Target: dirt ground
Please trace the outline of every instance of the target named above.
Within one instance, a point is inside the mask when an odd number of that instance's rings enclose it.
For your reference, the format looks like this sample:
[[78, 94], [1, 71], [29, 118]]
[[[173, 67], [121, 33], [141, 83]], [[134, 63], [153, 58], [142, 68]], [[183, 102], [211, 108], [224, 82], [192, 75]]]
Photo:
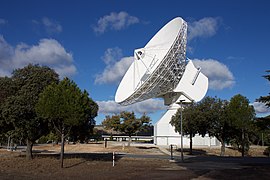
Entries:
[[[195, 148], [195, 156], [188, 156], [185, 152], [185, 157], [189, 157], [183, 162], [179, 161], [169, 162], [170, 157], [162, 152], [156, 147], [152, 145], [141, 145], [128, 147], [117, 144], [108, 144], [108, 148], [104, 148], [104, 144], [87, 144], [65, 145], [65, 153], [64, 168], [60, 168], [59, 151], [61, 146], [57, 145], [54, 146], [50, 145], [34, 146], [35, 158], [32, 160], [26, 160], [24, 152], [19, 150], [12, 152], [0, 148], [0, 179], [8, 180], [13, 179], [96, 179], [137, 179], [141, 178], [148, 179], [269, 179], [270, 175], [270, 158], [261, 155], [263, 148], [255, 147], [252, 149], [253, 155], [252, 157], [241, 158], [233, 149], [226, 149], [227, 153], [227, 157], [218, 157], [219, 149], [215, 148]], [[114, 168], [112, 165], [112, 152], [116, 152], [116, 159]], [[137, 155], [135, 158], [130, 155]]]

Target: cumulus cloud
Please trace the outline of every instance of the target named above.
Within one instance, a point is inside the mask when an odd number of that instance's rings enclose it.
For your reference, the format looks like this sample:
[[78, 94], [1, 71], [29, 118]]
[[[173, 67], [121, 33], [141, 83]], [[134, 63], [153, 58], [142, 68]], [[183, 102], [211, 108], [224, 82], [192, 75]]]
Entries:
[[129, 15], [127, 12], [122, 11], [118, 13], [114, 12], [113, 11], [110, 15], [106, 15], [102, 17], [98, 20], [97, 25], [93, 26], [94, 33], [95, 32], [101, 34], [105, 32], [105, 31], [109, 29], [114, 30], [120, 30], [125, 28], [133, 24], [139, 23], [139, 19], [137, 17]]
[[8, 44], [2, 36], [0, 36], [0, 76], [10, 76], [12, 71], [17, 68], [22, 68], [30, 63], [35, 64], [45, 65], [50, 67], [54, 69], [61, 77], [74, 75], [76, 72], [76, 68], [73, 63], [73, 57], [71, 53], [67, 52], [63, 46], [57, 41], [53, 39], [41, 39], [37, 45], [33, 45], [31, 46], [24, 43], [19, 44], [14, 47]]
[[50, 19], [46, 17], [44, 17], [40, 20], [32, 20], [32, 23], [38, 27], [36, 30], [39, 31], [41, 27], [42, 31], [45, 30], [46, 32], [47, 33], [51, 35], [52, 34], [56, 34], [62, 32], [63, 30], [62, 26], [57, 21]]
[[206, 17], [202, 19], [200, 19], [200, 20], [188, 23], [188, 39], [191, 40], [200, 37], [210, 37], [215, 35], [219, 27], [220, 18]]
[[106, 65], [110, 65], [115, 63], [115, 62], [123, 57], [122, 51], [123, 50], [117, 47], [113, 48], [108, 48], [105, 52], [101, 59], [103, 60]]
[[270, 112], [270, 108], [265, 105], [264, 103], [258, 102], [254, 102], [253, 105], [256, 113], [269, 113]]
[[225, 88], [229, 88], [233, 86], [235, 83], [234, 77], [232, 73], [226, 65], [216, 60], [212, 59], [198, 60], [200, 59], [194, 59], [193, 61], [195, 66], [200, 67], [201, 67], [201, 71], [208, 77], [209, 81], [209, 88], [215, 90], [221, 90]]
[[159, 110], [165, 110], [167, 107], [164, 105], [163, 100], [157, 99], [148, 99], [148, 100], [134, 104], [126, 106], [122, 106], [118, 104], [114, 101], [97, 101], [97, 102], [99, 106], [99, 113], [107, 115], [108, 114], [112, 114], [119, 113], [123, 111], [130, 111], [131, 109], [136, 113], [141, 113], [139, 114], [148, 113], [153, 113]]
[[116, 84], [120, 81], [131, 64], [133, 60], [134, 57], [125, 57], [120, 60], [112, 65], [108, 65], [101, 74], [97, 74], [95, 81], [96, 84], [110, 84], [114, 83]]
[[101, 59], [103, 60], [106, 65], [106, 66], [102, 73], [96, 75], [95, 82], [97, 84], [116, 84], [120, 81], [131, 64], [134, 58], [132, 57], [122, 57], [122, 51], [120, 48], [116, 47], [117, 48], [108, 48], [105, 52]]

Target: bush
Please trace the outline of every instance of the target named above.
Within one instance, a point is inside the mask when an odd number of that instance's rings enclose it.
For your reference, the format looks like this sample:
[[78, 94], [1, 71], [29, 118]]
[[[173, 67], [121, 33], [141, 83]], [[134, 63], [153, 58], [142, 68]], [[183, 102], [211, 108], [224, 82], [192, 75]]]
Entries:
[[[237, 151], [242, 152], [242, 146], [241, 141], [234, 138], [235, 139], [230, 140], [230, 143], [232, 147], [234, 150], [239, 150]], [[244, 143], [244, 155], [248, 155], [248, 154], [250, 147], [250, 143], [247, 138], [246, 140], [245, 138]]]
[[270, 146], [265, 149], [263, 154], [269, 157], [270, 155]]
[[55, 142], [59, 141], [59, 137], [55, 134], [51, 132], [47, 135], [45, 136], [41, 136], [43, 137], [39, 138], [38, 143], [43, 144], [44, 143], [48, 143], [48, 141]]

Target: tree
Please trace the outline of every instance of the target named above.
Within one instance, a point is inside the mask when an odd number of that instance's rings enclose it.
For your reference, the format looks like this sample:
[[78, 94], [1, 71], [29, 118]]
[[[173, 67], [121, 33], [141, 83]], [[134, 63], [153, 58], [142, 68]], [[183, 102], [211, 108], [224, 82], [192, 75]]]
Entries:
[[180, 121], [181, 112], [181, 108], [183, 108], [182, 115], [183, 134], [185, 135], [189, 135], [190, 141], [190, 148], [189, 153], [192, 154], [192, 143], [193, 145], [192, 139], [198, 131], [198, 118], [200, 113], [198, 108], [198, 104], [197, 104], [193, 102], [193, 103], [185, 105], [184, 108], [182, 107], [179, 108], [175, 115], [173, 115], [171, 120], [170, 123], [171, 125], [175, 127], [175, 131], [180, 133], [181, 132]]
[[220, 155], [224, 157], [225, 151], [225, 143], [229, 141], [230, 139], [230, 125], [228, 117], [228, 101], [215, 97], [215, 98], [210, 97], [206, 97], [201, 101], [199, 105], [200, 109], [203, 113], [202, 114], [202, 118], [198, 119], [200, 120], [198, 124], [200, 125], [199, 132], [202, 134], [208, 132], [209, 136], [213, 136], [217, 138], [221, 143], [221, 151]]
[[104, 125], [106, 129], [113, 129], [113, 130], [127, 134], [129, 137], [128, 147], [129, 146], [130, 146], [131, 139], [131, 135], [143, 130], [149, 126], [150, 126], [150, 118], [144, 114], [141, 118], [137, 119], [134, 113], [135, 112], [122, 112], [118, 115], [106, 116], [106, 118], [102, 123], [102, 125]]
[[266, 145], [270, 145], [270, 116], [265, 116], [267, 117], [260, 117], [255, 119], [255, 126], [257, 131], [256, 132], [256, 139], [252, 142], [255, 144], [261, 144], [262, 146]]
[[26, 156], [28, 159], [32, 159], [32, 147], [34, 142], [43, 135], [47, 133], [48, 127], [45, 119], [38, 117], [35, 110], [35, 106], [37, 102], [39, 95], [43, 90], [47, 86], [52, 83], [58, 81], [58, 75], [51, 69], [45, 66], [31, 65], [31, 64], [21, 69], [17, 69], [12, 73], [11, 80], [11, 89], [10, 87], [11, 94], [4, 102], [1, 106], [2, 112], [2, 116], [7, 124], [12, 124], [11, 134], [15, 137], [22, 139], [27, 142]]
[[[268, 96], [260, 96], [260, 98], [256, 100], [256, 101], [264, 103], [267, 107], [270, 107], [270, 92]], [[270, 80], [270, 74], [262, 76], [267, 79], [269, 82]], [[270, 70], [265, 71], [268, 73], [270, 73]]]
[[231, 127], [235, 131], [232, 133], [234, 142], [236, 143], [241, 151], [242, 155], [243, 158], [246, 152], [247, 154], [249, 147], [249, 133], [251, 133], [253, 127], [252, 126], [253, 121], [255, 117], [255, 111], [253, 107], [254, 106], [249, 105], [249, 100], [245, 97], [239, 94], [234, 96], [233, 96], [230, 101], [228, 107], [228, 115], [230, 119], [231, 123]]
[[75, 141], [80, 140], [80, 142], [84, 142], [88, 140], [91, 135], [92, 133], [93, 135], [93, 130], [95, 123], [95, 119], [94, 119], [97, 115], [98, 111], [98, 107], [97, 103], [92, 100], [92, 99], [88, 97], [90, 95], [86, 92], [84, 89], [82, 103], [83, 103], [84, 113], [85, 113], [87, 117], [82, 120], [84, 120], [81, 124], [74, 126], [73, 125], [69, 134], [69, 135], [71, 138], [72, 136]]
[[41, 93], [37, 104], [36, 105], [36, 110], [39, 115], [44, 118], [48, 119], [51, 124], [53, 125], [56, 130], [61, 136], [61, 166], [63, 169], [64, 149], [64, 142], [65, 138], [69, 133], [72, 127], [84, 125], [85, 122], [88, 122], [95, 117], [96, 117], [98, 108], [97, 104], [91, 99], [88, 97], [88, 93], [86, 91], [82, 92], [73, 81], [72, 81], [67, 78], [65, 78], [58, 84], [55, 83], [49, 86]]
[[13, 127], [11, 123], [7, 123], [3, 117], [2, 115], [2, 111], [3, 107], [2, 107], [7, 98], [15, 94], [15, 90], [13, 82], [12, 84], [12, 79], [7, 77], [0, 77], [0, 142], [4, 141], [8, 135], [7, 133], [13, 129]]
[[0, 107], [8, 97], [15, 94], [16, 90], [15, 85], [13, 82], [12, 78], [6, 77], [0, 77]]

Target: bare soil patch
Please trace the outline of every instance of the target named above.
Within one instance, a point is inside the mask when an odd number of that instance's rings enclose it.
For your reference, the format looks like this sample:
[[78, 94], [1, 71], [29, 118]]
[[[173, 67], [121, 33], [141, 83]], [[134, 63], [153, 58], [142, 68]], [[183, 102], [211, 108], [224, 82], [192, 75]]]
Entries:
[[[185, 179], [190, 179], [196, 177], [196, 176], [192, 171], [188, 171], [179, 166], [175, 164], [172, 164], [165, 160], [149, 159], [142, 159], [122, 158], [116, 161], [116, 166], [113, 167], [111, 161], [101, 160], [95, 160], [84, 158], [66, 158], [64, 164], [65, 168], [61, 169], [59, 160], [55, 158], [46, 157], [46, 158], [37, 157], [33, 160], [29, 161], [22, 157], [10, 157], [1, 159], [1, 168], [0, 175], [1, 179], [71, 179], [134, 179], [140, 178], [163, 179], [170, 177], [170, 179], [178, 179], [181, 174], [185, 171], [184, 174]], [[171, 173], [172, 170], [176, 173]]]

